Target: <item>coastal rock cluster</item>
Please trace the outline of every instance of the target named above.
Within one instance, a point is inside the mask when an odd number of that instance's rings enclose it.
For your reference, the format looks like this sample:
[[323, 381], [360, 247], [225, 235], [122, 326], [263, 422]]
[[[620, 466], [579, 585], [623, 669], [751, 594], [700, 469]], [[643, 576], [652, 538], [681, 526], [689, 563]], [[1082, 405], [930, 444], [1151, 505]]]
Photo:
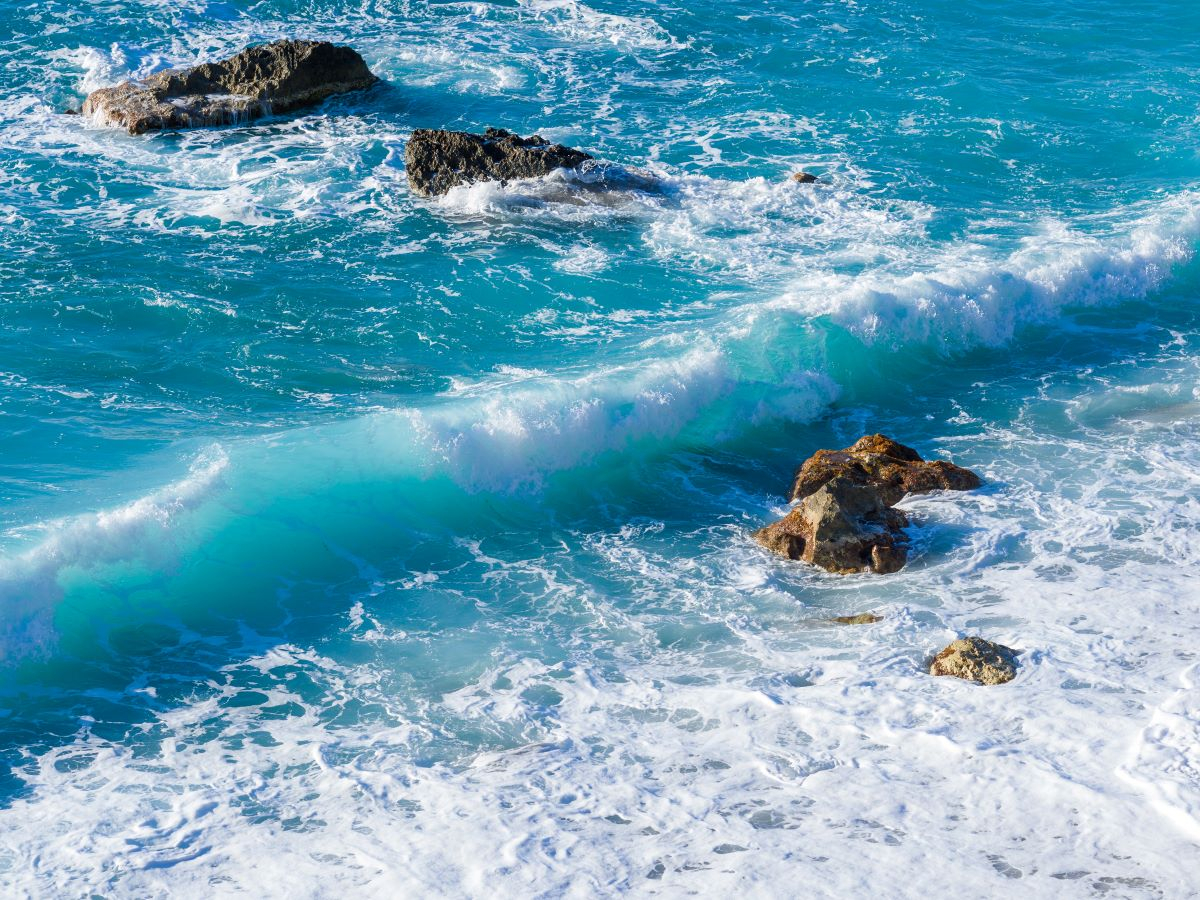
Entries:
[[880, 434], [868, 435], [844, 450], [819, 450], [797, 469], [788, 499], [800, 503], [782, 519], [754, 532], [753, 538], [768, 549], [790, 559], [801, 560], [840, 574], [868, 571], [883, 574], [899, 571], [908, 559], [907, 515], [893, 507], [908, 494], [944, 490], [969, 490], [981, 485], [981, 479], [969, 470], [944, 461], [924, 461], [916, 451]]
[[[147, 78], [93, 91], [86, 99], [80, 112], [99, 124], [120, 127], [135, 135], [157, 130], [234, 124], [315, 104], [335, 94], [364, 89], [378, 81], [359, 54], [351, 48], [322, 41], [282, 40], [246, 49], [228, 59], [154, 74]], [[416, 129], [406, 147], [406, 172], [411, 190], [426, 198], [444, 194], [454, 186], [482, 181], [506, 181], [544, 176], [559, 168], [573, 169], [594, 158], [585, 152], [551, 142], [538, 135], [523, 137], [504, 129], [488, 128], [484, 134], [444, 130]]]
[[[788, 498], [797, 505], [783, 518], [752, 533], [755, 540], [774, 553], [840, 574], [861, 572], [892, 573], [904, 567], [908, 556], [907, 516], [894, 506], [908, 494], [944, 490], [971, 490], [981, 485], [981, 478], [969, 470], [945, 461], [925, 461], [916, 451], [881, 434], [871, 434], [842, 450], [818, 450], [796, 470]], [[135, 135], [157, 130], [233, 124], [314, 105], [333, 95], [368, 88], [378, 80], [355, 49], [322, 41], [283, 40], [248, 48], [227, 59], [161, 73], [91, 92], [80, 111], [99, 124], [123, 128]], [[457, 185], [544, 177], [557, 169], [577, 169], [595, 159], [588, 153], [533, 135], [527, 138], [501, 128], [489, 128], [482, 134], [448, 130], [416, 129], [405, 147], [406, 174], [411, 191], [423, 197], [441, 196]], [[948, 675], [990, 685], [1006, 683], [1016, 675], [1015, 651], [976, 636], [954, 641], [932, 659], [929, 670], [932, 675]], [[859, 625], [882, 621], [875, 613], [833, 617], [836, 624]], [[819, 179], [803, 170], [792, 175], [794, 182], [810, 185]], [[645, 188], [651, 181], [627, 174], [626, 181]]]
[[[330, 96], [368, 88], [379, 80], [353, 48], [322, 41], [286, 39], [247, 48], [227, 59], [159, 72], [146, 78], [92, 91], [78, 111], [97, 124], [122, 128], [135, 135], [154, 131], [237, 124], [318, 104]], [[542, 177], [560, 169], [575, 170], [595, 159], [586, 152], [549, 141], [539, 135], [524, 137], [502, 128], [489, 128], [482, 134], [450, 130], [416, 129], [404, 150], [409, 188], [418, 196], [433, 197], [445, 194], [455, 186], [485, 181], [501, 182]], [[619, 167], [598, 167], [588, 185], [595, 191], [616, 187], [653, 191], [660, 186], [654, 177]], [[809, 173], [796, 173], [795, 180], [807, 183], [817, 180]]]
[[367, 88], [377, 81], [360, 55], [350, 47], [315, 41], [283, 40], [246, 49], [227, 59], [185, 69], [162, 71], [143, 80], [92, 91], [83, 104], [82, 113], [98, 123], [125, 128], [131, 135], [156, 130], [231, 124], [316, 104], [332, 95]]
[[[969, 469], [941, 460], [927, 461], [915, 450], [880, 434], [871, 434], [842, 450], [818, 450], [796, 470], [788, 498], [797, 504], [787, 516], [752, 533], [755, 540], [770, 551], [794, 560], [804, 561], [838, 574], [869, 572], [884, 574], [899, 571], [908, 559], [907, 516], [893, 507], [906, 496], [938, 490], [971, 490], [983, 484], [981, 478]], [[1016, 675], [1016, 650], [974, 636], [954, 641], [934, 657], [928, 670], [934, 676], [952, 676], [986, 685], [1004, 684]], [[881, 619], [870, 613], [857, 616], [836, 616], [832, 621], [841, 624], [870, 624]]]

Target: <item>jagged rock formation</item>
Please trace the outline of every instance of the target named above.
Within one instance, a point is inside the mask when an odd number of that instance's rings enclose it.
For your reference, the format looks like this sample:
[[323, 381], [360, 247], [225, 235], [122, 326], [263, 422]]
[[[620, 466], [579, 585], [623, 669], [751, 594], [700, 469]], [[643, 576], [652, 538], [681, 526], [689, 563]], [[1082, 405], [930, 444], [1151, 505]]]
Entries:
[[864, 437], [844, 451], [819, 450], [797, 470], [790, 498], [801, 502], [784, 518], [753, 533], [753, 538], [769, 550], [792, 559], [805, 561], [839, 574], [867, 571], [883, 574], [898, 571], [907, 561], [906, 515], [893, 507], [907, 494], [942, 489], [970, 489], [982, 484], [978, 476], [966, 469], [943, 461], [924, 462], [916, 451], [879, 434]]
[[505, 181], [543, 176], [559, 168], [574, 168], [593, 158], [589, 154], [558, 144], [553, 144], [538, 135], [525, 138], [503, 129], [490, 128], [482, 135], [465, 132], [419, 129], [414, 131], [406, 147], [405, 160], [409, 185], [415, 193], [425, 196], [441, 195], [458, 185], [486, 181]]
[[980, 486], [983, 482], [976, 474], [965, 468], [943, 461], [924, 461], [916, 451], [881, 434], [863, 436], [851, 447], [841, 450], [819, 450], [799, 467], [795, 475], [789, 499], [799, 500], [813, 493], [824, 484], [836, 477], [845, 477], [857, 483], [876, 487], [888, 506], [894, 505], [909, 493], [924, 493], [936, 490], [970, 490]]
[[127, 82], [92, 92], [83, 103], [82, 113], [98, 123], [126, 128], [131, 135], [156, 130], [232, 124], [315, 104], [332, 95], [365, 88], [377, 81], [359, 54], [350, 47], [315, 41], [283, 40], [247, 49], [226, 60], [202, 64], [193, 68], [159, 72], [139, 82]]
[[930, 674], [937, 676], [952, 676], [986, 685], [1002, 684], [1012, 680], [1016, 674], [1016, 650], [991, 642], [975, 635], [963, 639], [955, 640], [935, 656], [930, 666]]
[[791, 559], [801, 560], [840, 574], [868, 571], [886, 573], [898, 571], [907, 559], [907, 539], [903, 531], [907, 523], [906, 515], [884, 503], [877, 489], [845, 478], [835, 478], [822, 486], [782, 519], [755, 532], [753, 537], [766, 548]]

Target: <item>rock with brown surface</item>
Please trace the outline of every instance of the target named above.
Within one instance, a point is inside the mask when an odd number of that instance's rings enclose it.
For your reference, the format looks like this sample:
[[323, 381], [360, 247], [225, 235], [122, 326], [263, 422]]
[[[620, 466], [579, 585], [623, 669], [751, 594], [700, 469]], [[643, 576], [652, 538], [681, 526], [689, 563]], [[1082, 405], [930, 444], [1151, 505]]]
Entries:
[[930, 674], [937, 676], [952, 676], [986, 685], [998, 685], [1012, 680], [1016, 674], [1016, 651], [976, 636], [972, 636], [954, 641], [935, 656], [930, 666]]
[[798, 183], [807, 184], [814, 183], [818, 180], [816, 176], [810, 173], [803, 171], [798, 171], [792, 175], [792, 180]]
[[377, 81], [359, 54], [350, 47], [315, 41], [283, 40], [247, 49], [230, 58], [185, 69], [160, 72], [138, 82], [127, 82], [92, 92], [83, 104], [82, 113], [100, 124], [124, 127], [131, 135], [157, 130], [232, 124], [315, 104], [332, 95], [365, 88]]
[[925, 462], [916, 451], [879, 434], [864, 436], [851, 447], [838, 451], [818, 450], [796, 472], [790, 499], [800, 503], [784, 518], [753, 533], [756, 540], [770, 550], [791, 559], [802, 560], [841, 574], [864, 571], [887, 573], [898, 571], [907, 560], [906, 515], [892, 507], [908, 493], [921, 493], [942, 489], [967, 490], [981, 485], [981, 479], [970, 470], [942, 461]]
[[880, 434], [874, 434], [862, 438], [850, 447], [842, 450], [819, 450], [800, 466], [795, 475], [789, 499], [798, 500], [807, 497], [833, 478], [840, 477], [847, 478], [857, 483], [877, 487], [887, 506], [895, 505], [908, 493], [925, 493], [936, 490], [969, 490], [980, 486], [983, 482], [976, 474], [965, 468], [943, 461], [924, 461], [916, 451]]
[[588, 154], [560, 144], [553, 144], [538, 135], [525, 138], [503, 129], [488, 128], [483, 135], [466, 132], [420, 129], [414, 131], [406, 147], [405, 160], [407, 178], [411, 189], [422, 196], [441, 196], [455, 186], [483, 181], [503, 182], [544, 176], [559, 168], [572, 169], [594, 158]]
[[907, 523], [905, 515], [884, 502], [878, 488], [846, 478], [838, 477], [822, 485], [782, 519], [755, 532], [753, 537], [766, 548], [794, 560], [801, 560], [840, 574], [868, 571], [879, 573], [895, 572], [902, 568], [907, 558], [907, 539], [903, 530]]
[[832, 617], [831, 621], [836, 624], [845, 625], [856, 625], [873, 624], [882, 621], [882, 617], [873, 613], [863, 613], [863, 614]]

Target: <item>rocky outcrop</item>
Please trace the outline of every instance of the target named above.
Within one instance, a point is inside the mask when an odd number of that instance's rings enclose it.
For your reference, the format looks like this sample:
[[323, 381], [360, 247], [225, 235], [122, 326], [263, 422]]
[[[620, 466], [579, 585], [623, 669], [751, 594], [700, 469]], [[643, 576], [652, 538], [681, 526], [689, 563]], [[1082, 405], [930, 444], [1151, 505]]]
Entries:
[[882, 621], [882, 617], [873, 613], [864, 613], [856, 615], [834, 616], [830, 621], [836, 624], [845, 625], [858, 625], [873, 624]]
[[414, 131], [406, 147], [405, 162], [409, 185], [415, 193], [425, 196], [441, 195], [458, 185], [486, 181], [506, 182], [512, 180], [540, 177], [560, 168], [574, 168], [594, 158], [588, 154], [559, 144], [553, 144], [538, 135], [525, 138], [503, 129], [488, 128], [483, 135], [465, 132], [419, 129]]
[[924, 493], [936, 490], [969, 490], [980, 486], [983, 480], [969, 470], [945, 461], [924, 461], [916, 451], [881, 434], [864, 436], [850, 447], [842, 450], [819, 450], [799, 467], [795, 475], [789, 499], [799, 500], [813, 493], [830, 480], [840, 477], [878, 489], [888, 507], [898, 502], [908, 493]]
[[876, 488], [838, 476], [822, 485], [782, 519], [755, 532], [753, 538], [771, 551], [795, 560], [801, 560], [840, 574], [868, 571], [882, 574], [898, 571], [907, 560], [906, 515], [885, 503]]
[[315, 41], [283, 40], [247, 49], [226, 60], [204, 64], [188, 69], [163, 71], [138, 82], [127, 82], [92, 92], [83, 104], [82, 113], [100, 124], [122, 127], [134, 135], [156, 130], [232, 124], [315, 104], [332, 95], [365, 88], [377, 81], [359, 54], [350, 47]]
[[796, 472], [790, 499], [800, 503], [784, 518], [755, 532], [753, 537], [769, 550], [792, 559], [805, 561], [840, 574], [867, 571], [883, 574], [898, 571], [907, 562], [906, 516], [892, 507], [908, 493], [920, 493], [940, 489], [970, 489], [982, 484], [978, 476], [968, 470], [943, 461], [927, 462], [914, 450], [879, 434], [865, 436], [851, 447], [839, 451], [819, 450]]
[[1012, 680], [1016, 674], [1016, 650], [991, 642], [975, 635], [954, 641], [936, 655], [930, 664], [930, 674], [937, 676], [952, 676], [986, 685], [1002, 684]]
[[798, 183], [807, 184], [814, 183], [818, 180], [816, 176], [805, 171], [798, 171], [792, 175], [792, 180]]

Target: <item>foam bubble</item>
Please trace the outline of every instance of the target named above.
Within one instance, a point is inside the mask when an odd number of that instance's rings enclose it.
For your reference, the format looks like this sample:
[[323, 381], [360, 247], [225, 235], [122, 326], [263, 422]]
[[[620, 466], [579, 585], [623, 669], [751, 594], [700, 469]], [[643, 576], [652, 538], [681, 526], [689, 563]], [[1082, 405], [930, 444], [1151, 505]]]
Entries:
[[1180, 674], [1181, 689], [1156, 709], [1132, 752], [1130, 761], [1119, 771], [1133, 784], [1144, 791], [1167, 819], [1193, 840], [1200, 842], [1200, 667], [1193, 665]]
[[649, 16], [626, 16], [601, 12], [577, 0], [518, 0], [521, 8], [531, 14], [538, 22], [544, 22], [551, 31], [567, 40], [587, 45], [608, 44], [624, 51], [664, 51], [681, 49], [688, 45], [678, 41]]

